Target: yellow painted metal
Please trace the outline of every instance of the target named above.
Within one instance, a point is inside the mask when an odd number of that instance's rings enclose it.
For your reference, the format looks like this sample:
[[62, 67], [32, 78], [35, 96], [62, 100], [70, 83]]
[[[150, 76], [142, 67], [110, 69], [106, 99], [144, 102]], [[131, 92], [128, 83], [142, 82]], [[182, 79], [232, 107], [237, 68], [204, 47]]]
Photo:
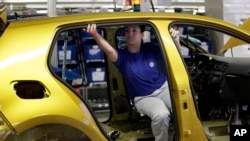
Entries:
[[[177, 47], [172, 41], [171, 35], [169, 34], [168, 29], [168, 28], [173, 21], [171, 20], [166, 21], [162, 20], [155, 20], [151, 22], [158, 26], [157, 27], [161, 35], [161, 38], [164, 45], [166, 59], [168, 63], [168, 68], [170, 71], [170, 78], [172, 86], [171, 86], [173, 93], [173, 98], [175, 103], [175, 107], [178, 121], [178, 128], [180, 132], [179, 135], [180, 140], [191, 141], [196, 140], [200, 140], [204, 141], [207, 140], [207, 139], [203, 131], [202, 125], [197, 117], [197, 113], [196, 112], [194, 103], [195, 103], [191, 93], [190, 84], [189, 80], [188, 75], [181, 59], [181, 57], [176, 57], [180, 55], [178, 51]], [[188, 106], [185, 109], [184, 105]]]

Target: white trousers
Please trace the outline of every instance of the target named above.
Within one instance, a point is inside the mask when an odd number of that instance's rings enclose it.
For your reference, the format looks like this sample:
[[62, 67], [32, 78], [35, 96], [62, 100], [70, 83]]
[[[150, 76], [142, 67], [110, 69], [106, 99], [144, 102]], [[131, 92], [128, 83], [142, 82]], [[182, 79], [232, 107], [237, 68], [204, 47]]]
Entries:
[[152, 121], [151, 124], [153, 134], [155, 138], [155, 141], [168, 141], [168, 132], [170, 117], [169, 117], [172, 111], [172, 108], [170, 96], [168, 84], [168, 82], [165, 82], [162, 86], [151, 94], [147, 96], [139, 97], [135, 97], [134, 102], [135, 102], [135, 106], [138, 112], [142, 113], [140, 114], [145, 114], [149, 117], [150, 117]]

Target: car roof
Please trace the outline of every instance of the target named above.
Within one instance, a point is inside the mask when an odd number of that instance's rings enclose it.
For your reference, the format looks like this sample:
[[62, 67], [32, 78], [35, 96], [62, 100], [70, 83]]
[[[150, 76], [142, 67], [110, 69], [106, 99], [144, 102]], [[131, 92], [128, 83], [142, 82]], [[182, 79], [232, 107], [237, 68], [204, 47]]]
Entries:
[[221, 28], [221, 24], [231, 28], [232, 29], [236, 29], [233, 31], [241, 31], [241, 34], [249, 35], [249, 31], [243, 28], [238, 28], [238, 26], [222, 20], [206, 16], [180, 13], [174, 13], [154, 12], [109, 12], [105, 13], [88, 13], [68, 15], [64, 15], [52, 17], [40, 17], [34, 18], [36, 17], [25, 19], [19, 19], [11, 21], [8, 21], [8, 25], [6, 28], [10, 29], [21, 28], [26, 28], [27, 31], [32, 30], [36, 30], [43, 25], [44, 28], [45, 26], [44, 33], [47, 28], [47, 33], [51, 32], [52, 33], [51, 29], [55, 29], [61, 26], [69, 24], [73, 24], [77, 26], [83, 25], [81, 24], [83, 23], [88, 23], [107, 24], [111, 23], [134, 22], [140, 22], [154, 20], [166, 20], [184, 23], [186, 22], [189, 23], [194, 23], [198, 24], [202, 22], [204, 26], [212, 26], [219, 29]]
[[28, 19], [23, 19], [15, 21], [10, 21], [12, 22], [11, 27], [30, 26], [30, 25], [47, 23], [56, 22], [60, 23], [64, 23], [71, 22], [69, 23], [80, 21], [82, 22], [87, 21], [95, 22], [102, 21], [111, 21], [109, 22], [115, 21], [115, 22], [131, 20], [132, 21], [139, 21], [139, 19], [157, 19], [161, 20], [166, 19], [178, 20], [182, 21], [187, 20], [192, 21], [192, 20], [196, 21], [199, 20], [214, 24], [219, 23], [225, 24], [229, 26], [236, 26], [218, 19], [205, 16], [177, 13], [168, 13], [158, 12], [160, 13], [152, 12], [108, 12], [106, 13], [91, 13], [81, 14], [67, 15], [52, 17], [43, 17]]

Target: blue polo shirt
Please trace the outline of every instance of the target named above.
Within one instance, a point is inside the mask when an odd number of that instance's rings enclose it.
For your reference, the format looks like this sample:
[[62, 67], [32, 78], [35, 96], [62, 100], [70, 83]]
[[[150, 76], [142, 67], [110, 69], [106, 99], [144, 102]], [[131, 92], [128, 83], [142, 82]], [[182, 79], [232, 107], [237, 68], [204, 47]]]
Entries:
[[131, 53], [126, 49], [118, 50], [118, 58], [116, 62], [114, 62], [115, 66], [118, 68], [122, 75], [126, 85], [127, 89], [129, 95], [131, 100], [134, 100], [134, 97], [139, 96], [145, 96], [150, 94], [156, 90], [157, 89], [161, 87], [166, 80], [166, 76], [162, 73], [159, 70], [158, 62], [162, 59], [162, 55], [160, 50], [159, 47], [151, 43], [143, 43], [141, 46], [140, 51], [136, 53]]

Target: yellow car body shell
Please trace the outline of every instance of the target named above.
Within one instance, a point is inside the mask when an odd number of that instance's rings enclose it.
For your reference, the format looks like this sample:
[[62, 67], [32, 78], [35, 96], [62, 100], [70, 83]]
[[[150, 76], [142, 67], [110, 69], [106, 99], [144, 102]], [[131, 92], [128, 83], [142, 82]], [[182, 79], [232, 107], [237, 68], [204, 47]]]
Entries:
[[[153, 26], [157, 27], [162, 41], [165, 47], [164, 52], [168, 61], [173, 94], [174, 104], [176, 110], [179, 141], [192, 141], [196, 140], [203, 141], [207, 140], [200, 121], [198, 117], [193, 96], [191, 91], [189, 78], [182, 60], [174, 44], [168, 31], [164, 30], [167, 25], [174, 21], [185, 21], [193, 23], [208, 25], [212, 25], [218, 28], [226, 27], [245, 38], [250, 38], [249, 31], [243, 29], [239, 29], [238, 27], [228, 23], [208, 17], [183, 14], [162, 13], [130, 12], [119, 12], [115, 13], [97, 13], [52, 17], [25, 19], [21, 20], [11, 21], [0, 38], [0, 75], [1, 97], [0, 99], [1, 111], [18, 134], [30, 128], [41, 124], [56, 123], [65, 124], [76, 128], [85, 133], [94, 141], [104, 141], [108, 139], [97, 121], [95, 120], [86, 103], [79, 99], [74, 91], [53, 76], [48, 66], [48, 58], [50, 55], [54, 36], [61, 27], [72, 26], [80, 26], [89, 23], [104, 24], [124, 22], [140, 22], [144, 21], [151, 22]], [[32, 80], [37, 81], [43, 85], [46, 89], [47, 97], [40, 99], [22, 99], [17, 96], [14, 88], [14, 83], [21, 80]], [[188, 105], [187, 109], [183, 109], [183, 104]]]

